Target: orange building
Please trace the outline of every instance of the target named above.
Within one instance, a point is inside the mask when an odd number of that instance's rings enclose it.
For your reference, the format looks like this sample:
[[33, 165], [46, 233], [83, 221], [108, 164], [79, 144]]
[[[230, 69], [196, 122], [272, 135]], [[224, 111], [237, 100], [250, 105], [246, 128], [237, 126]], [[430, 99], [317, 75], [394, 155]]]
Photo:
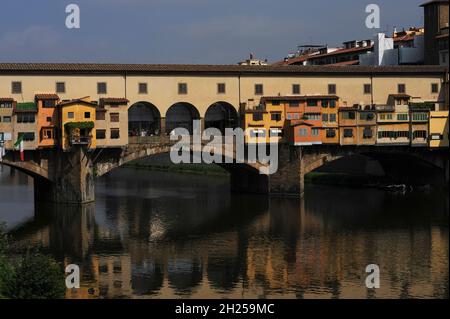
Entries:
[[357, 117], [358, 107], [339, 107], [339, 127], [340, 145], [357, 145]]
[[331, 95], [321, 97], [323, 98], [320, 100], [322, 115], [322, 128], [321, 132], [322, 142], [325, 144], [339, 144], [339, 124], [338, 119], [339, 99], [337, 96]]
[[38, 147], [41, 148], [53, 147], [58, 145], [59, 125], [59, 116], [57, 106], [59, 100], [59, 96], [55, 94], [37, 94], [35, 97], [35, 101], [38, 109], [37, 116]]
[[301, 120], [299, 121], [295, 121], [291, 123], [290, 135], [289, 137], [290, 143], [296, 146], [306, 146], [317, 145], [322, 144], [322, 140], [320, 132], [321, 128], [315, 125], [309, 121]]

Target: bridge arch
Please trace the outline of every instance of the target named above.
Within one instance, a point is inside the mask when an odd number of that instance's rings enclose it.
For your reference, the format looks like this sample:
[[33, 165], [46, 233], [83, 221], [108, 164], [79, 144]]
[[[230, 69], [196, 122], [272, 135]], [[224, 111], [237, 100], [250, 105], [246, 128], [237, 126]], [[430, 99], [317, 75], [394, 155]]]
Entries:
[[169, 107], [169, 109], [167, 110], [165, 118], [166, 134], [170, 134], [170, 132], [176, 128], [184, 128], [188, 130], [192, 136], [193, 130], [193, 120], [200, 120], [200, 114], [197, 108], [193, 105], [189, 103], [185, 102], [178, 102]]
[[157, 107], [153, 104], [149, 102], [143, 101], [135, 103], [128, 109], [128, 118], [129, 136], [145, 136], [160, 135], [161, 131], [161, 116], [160, 112]]
[[234, 106], [227, 102], [220, 101], [212, 104], [208, 108], [205, 114], [204, 120], [205, 124], [205, 129], [210, 128], [216, 128], [220, 130], [224, 134], [226, 128], [234, 128], [238, 127], [239, 123], [239, 119], [238, 114]]
[[36, 179], [37, 178], [48, 181], [51, 181], [49, 177], [49, 172], [45, 169], [38, 165], [31, 162], [25, 162], [11, 161], [6, 159], [2, 159], [4, 160], [0, 163], [0, 165], [4, 165], [17, 170], [31, 177]]

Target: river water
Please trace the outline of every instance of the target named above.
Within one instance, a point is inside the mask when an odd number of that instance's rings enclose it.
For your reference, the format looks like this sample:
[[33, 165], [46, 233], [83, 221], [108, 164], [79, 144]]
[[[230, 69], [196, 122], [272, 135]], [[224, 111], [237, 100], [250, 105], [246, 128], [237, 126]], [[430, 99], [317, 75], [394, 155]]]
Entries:
[[[449, 298], [448, 260], [449, 254], [448, 193], [436, 191], [395, 194], [373, 189], [350, 189], [326, 186], [308, 186], [303, 200], [292, 198], [270, 198], [254, 195], [230, 194], [227, 177], [192, 175], [121, 168], [99, 179], [96, 184], [96, 203], [82, 207], [33, 204], [33, 179], [6, 167], [0, 167], [0, 221], [6, 221], [15, 245], [40, 245], [65, 264], [78, 264], [81, 270], [81, 289], [67, 291], [67, 298]], [[365, 267], [376, 263], [380, 268], [380, 289], [367, 289]]]

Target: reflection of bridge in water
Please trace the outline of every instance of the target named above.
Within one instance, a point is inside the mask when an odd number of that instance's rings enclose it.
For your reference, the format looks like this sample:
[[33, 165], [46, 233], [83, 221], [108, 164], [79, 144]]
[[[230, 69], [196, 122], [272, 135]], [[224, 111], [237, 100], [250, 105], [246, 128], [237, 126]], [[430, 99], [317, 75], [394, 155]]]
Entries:
[[[134, 197], [108, 196], [100, 206], [92, 204], [79, 208], [39, 206], [33, 220], [10, 231], [17, 241], [41, 242], [66, 263], [76, 263], [82, 266], [82, 290], [68, 292], [68, 298], [88, 297], [87, 288], [95, 288], [95, 297], [174, 297], [178, 296], [205, 297], [274, 297], [280, 295], [293, 298], [335, 297], [340, 298], [440, 296], [448, 292], [448, 272], [443, 259], [448, 257], [448, 231], [438, 226], [424, 227], [431, 218], [447, 219], [448, 204], [425, 194], [408, 197], [394, 197], [381, 191], [353, 190], [351, 201], [348, 191], [332, 189], [336, 193], [324, 201], [323, 193], [332, 194], [326, 189], [309, 190], [305, 200], [274, 198], [268, 200], [258, 196], [225, 196], [189, 198], [191, 194], [185, 194], [183, 215], [179, 211], [179, 207], [161, 207], [161, 202], [168, 203], [167, 199], [144, 198], [140, 203]], [[380, 265], [383, 272], [381, 289], [369, 294], [364, 285], [364, 266], [374, 261]], [[106, 178], [105, 183], [116, 182], [115, 187], [127, 187], [131, 185]], [[211, 230], [210, 225], [219, 225]], [[396, 278], [386, 274], [395, 274]]]

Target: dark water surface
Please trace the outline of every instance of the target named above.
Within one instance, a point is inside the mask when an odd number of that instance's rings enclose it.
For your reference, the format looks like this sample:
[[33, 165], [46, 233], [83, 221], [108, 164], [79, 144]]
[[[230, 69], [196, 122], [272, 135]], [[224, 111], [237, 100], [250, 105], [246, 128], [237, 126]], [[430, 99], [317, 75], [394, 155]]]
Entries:
[[[448, 196], [445, 192], [414, 193], [402, 195], [371, 189], [348, 189], [340, 187], [308, 186], [304, 200], [288, 198], [268, 198], [254, 195], [230, 194], [227, 178], [125, 169], [120, 169], [98, 180], [96, 186], [97, 203], [80, 208], [71, 206], [34, 205], [32, 179], [3, 166], [0, 173], [0, 220], [6, 221], [16, 244], [44, 245], [60, 262], [80, 264], [82, 275], [82, 290], [67, 292], [67, 298], [173, 298], [448, 298], [449, 279]], [[381, 288], [374, 291], [365, 287], [365, 267], [373, 262], [381, 268]], [[88, 295], [88, 288], [94, 288], [94, 295]]]

